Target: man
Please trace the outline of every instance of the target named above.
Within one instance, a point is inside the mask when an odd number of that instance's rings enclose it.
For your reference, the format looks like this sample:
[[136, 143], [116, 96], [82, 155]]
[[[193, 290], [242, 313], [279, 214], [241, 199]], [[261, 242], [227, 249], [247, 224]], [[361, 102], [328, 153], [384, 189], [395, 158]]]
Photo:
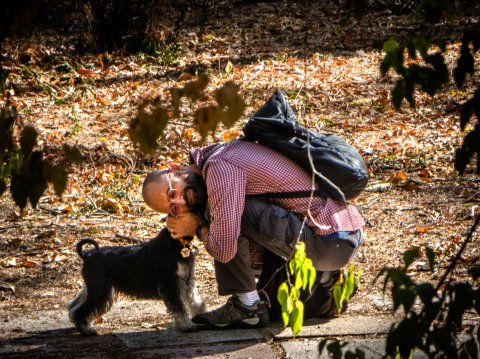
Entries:
[[[308, 256], [312, 259], [314, 266], [320, 272], [319, 281], [326, 282], [352, 259], [363, 239], [364, 221], [355, 206], [343, 204], [332, 199], [320, 197], [308, 198], [278, 198], [270, 200], [261, 198], [261, 193], [276, 192], [303, 191], [311, 189], [311, 176], [293, 161], [262, 145], [242, 140], [236, 140], [191, 150], [191, 165], [186, 167], [176, 165], [151, 178], [147, 176], [143, 188], [143, 195], [146, 202], [153, 209], [171, 214], [167, 217], [167, 226], [174, 238], [196, 234], [203, 242], [206, 249], [214, 258], [219, 295], [231, 295], [226, 304], [210, 312], [199, 314], [192, 321], [209, 328], [222, 328], [241, 327], [252, 328], [266, 326], [269, 322], [267, 309], [260, 299], [256, 289], [255, 274], [252, 265], [249, 241], [253, 241], [286, 260], [290, 257], [298, 240], [305, 241]], [[206, 184], [208, 199], [207, 203], [208, 221], [204, 221], [195, 213], [187, 212], [188, 204], [195, 201], [194, 190], [185, 184], [184, 176], [192, 173], [202, 174]]]

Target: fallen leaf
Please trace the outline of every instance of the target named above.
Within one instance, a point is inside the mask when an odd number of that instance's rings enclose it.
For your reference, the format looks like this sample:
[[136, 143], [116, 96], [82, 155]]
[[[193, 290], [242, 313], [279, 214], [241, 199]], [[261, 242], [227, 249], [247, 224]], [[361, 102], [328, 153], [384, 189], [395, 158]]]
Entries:
[[113, 209], [113, 212], [123, 214], [124, 210], [121, 204], [117, 200], [112, 198], [104, 197], [102, 200], [102, 206], [104, 209], [108, 211], [108, 210], [112, 211]]
[[93, 77], [94, 73], [94, 71], [82, 68], [80, 70], [79, 68], [76, 72], [81, 75], [87, 77]]
[[35, 262], [27, 260], [25, 260], [22, 264], [23, 267], [32, 268], [37, 266], [38, 264]]
[[430, 227], [420, 226], [416, 226], [416, 232], [419, 233], [426, 233], [431, 229]]
[[392, 173], [389, 177], [388, 181], [392, 183], [398, 183], [402, 181], [404, 181], [408, 179], [408, 176], [406, 172], [404, 171], [397, 171], [399, 172]]
[[240, 137], [241, 136], [241, 132], [237, 130], [231, 129], [225, 131], [221, 134], [221, 138], [223, 142], [227, 142]]
[[103, 98], [104, 97], [98, 96], [96, 98], [97, 102], [101, 103], [103, 105], [107, 105], [108, 103], [108, 101]]
[[72, 203], [68, 203], [68, 204], [60, 208], [60, 211], [64, 213], [68, 213], [70, 214], [76, 212], [77, 209], [76, 208]]
[[408, 180], [398, 183], [398, 187], [399, 187], [407, 191], [414, 191], [418, 189], [418, 185], [414, 182], [409, 180]]

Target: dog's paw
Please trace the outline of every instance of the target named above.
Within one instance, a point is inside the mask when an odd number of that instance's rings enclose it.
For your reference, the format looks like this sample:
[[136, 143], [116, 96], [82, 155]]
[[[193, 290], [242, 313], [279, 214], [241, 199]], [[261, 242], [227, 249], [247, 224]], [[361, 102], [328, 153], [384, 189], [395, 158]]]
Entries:
[[195, 332], [199, 330], [200, 328], [200, 326], [191, 322], [189, 323], [184, 323], [181, 325], [177, 326], [177, 328], [180, 332], [185, 333]]
[[82, 336], [97, 336], [98, 334], [96, 330], [94, 329], [89, 325], [82, 323], [78, 323], [78, 321], [75, 325], [76, 329], [79, 331]]

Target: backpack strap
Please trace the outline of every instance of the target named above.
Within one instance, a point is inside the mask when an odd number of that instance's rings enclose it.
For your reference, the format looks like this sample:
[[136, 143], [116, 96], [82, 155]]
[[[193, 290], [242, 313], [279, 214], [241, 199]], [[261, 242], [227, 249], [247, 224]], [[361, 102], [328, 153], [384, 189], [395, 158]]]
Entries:
[[324, 196], [324, 192], [318, 189], [313, 191], [306, 191], [284, 192], [270, 192], [252, 195], [247, 195], [253, 197], [272, 199], [275, 198], [307, 198], [311, 196], [311, 195], [316, 196]]
[[226, 144], [226, 142], [222, 142], [215, 145], [213, 145], [203, 154], [202, 159], [199, 165], [199, 167], [203, 169], [204, 166], [208, 159], [220, 148], [225, 146]]

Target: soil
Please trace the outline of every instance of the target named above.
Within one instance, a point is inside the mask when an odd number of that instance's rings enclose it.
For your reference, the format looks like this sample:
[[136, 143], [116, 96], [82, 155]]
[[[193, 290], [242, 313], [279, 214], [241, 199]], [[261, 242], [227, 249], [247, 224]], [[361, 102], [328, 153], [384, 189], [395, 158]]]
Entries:
[[[63, 143], [79, 145], [86, 159], [81, 165], [69, 166], [68, 188], [60, 199], [50, 187], [37, 206], [20, 213], [7, 191], [0, 199], [0, 316], [5, 323], [19, 315], [62, 307], [83, 287], [79, 272], [81, 261], [75, 251], [75, 244], [80, 238], [93, 237], [102, 245], [133, 245], [136, 239], [150, 239], [163, 225], [163, 217], [147, 208], [141, 199], [140, 186], [146, 173], [171, 161], [187, 161], [186, 150], [202, 144], [200, 136], [190, 129], [189, 106], [183, 105], [181, 118], [168, 126], [153, 155], [142, 155], [128, 138], [129, 121], [135, 116], [139, 101], [150, 96], [167, 95], [169, 87], [182, 85], [199, 71], [204, 71], [211, 79], [208, 89], [212, 91], [228, 80], [238, 83], [247, 108], [241, 122], [230, 129], [220, 126], [203, 144], [224, 140], [236, 134], [251, 113], [267, 100], [277, 87], [285, 90], [300, 120], [314, 129], [338, 134], [356, 146], [364, 157], [370, 172], [371, 183], [355, 203], [361, 206], [367, 223], [367, 237], [354, 262], [363, 272], [361, 287], [348, 308], [349, 313], [385, 313], [392, 307], [382, 294], [382, 281], [374, 281], [382, 267], [401, 265], [404, 251], [414, 246], [434, 248], [437, 257], [436, 270], [431, 273], [425, 255], [415, 262], [410, 272], [415, 280], [438, 281], [466, 236], [480, 207], [480, 180], [470, 168], [463, 177], [453, 170], [453, 156], [464, 135], [459, 128], [460, 104], [467, 99], [478, 80], [471, 80], [467, 89], [459, 90], [452, 84], [433, 97], [418, 93], [416, 110], [404, 105], [401, 112], [392, 109], [390, 93], [396, 78], [392, 73], [382, 77], [378, 70], [383, 56], [380, 44], [392, 36], [405, 36], [418, 27], [409, 15], [395, 15], [384, 8], [357, 19], [333, 2], [314, 2], [307, 10], [302, 2], [270, 2], [241, 6], [225, 1], [219, 1], [210, 7], [206, 23], [188, 25], [180, 31], [181, 57], [171, 65], [161, 65], [144, 56], [112, 52], [108, 72], [95, 54], [75, 55], [69, 51], [70, 40], [78, 36], [78, 30], [61, 34], [43, 27], [29, 37], [13, 36], [5, 39], [3, 65], [10, 70], [20, 123], [34, 125], [39, 131], [38, 146], [56, 158]], [[212, 260], [199, 242], [197, 272], [199, 288], [209, 306], [214, 307], [225, 301], [217, 295]], [[480, 259], [480, 245], [476, 233], [452, 275], [455, 280], [466, 280], [469, 269]], [[165, 314], [143, 313], [129, 318], [131, 325], [146, 323], [162, 325], [170, 320]], [[460, 46], [453, 40], [446, 50], [447, 63], [452, 66]], [[453, 26], [446, 22], [438, 26], [436, 34], [449, 33], [454, 40]], [[78, 69], [65, 75], [55, 68], [65, 62]], [[115, 323], [104, 321], [96, 325], [106, 331]], [[469, 23], [470, 18], [461, 18], [458, 23]], [[48, 88], [57, 90], [53, 96]]]

